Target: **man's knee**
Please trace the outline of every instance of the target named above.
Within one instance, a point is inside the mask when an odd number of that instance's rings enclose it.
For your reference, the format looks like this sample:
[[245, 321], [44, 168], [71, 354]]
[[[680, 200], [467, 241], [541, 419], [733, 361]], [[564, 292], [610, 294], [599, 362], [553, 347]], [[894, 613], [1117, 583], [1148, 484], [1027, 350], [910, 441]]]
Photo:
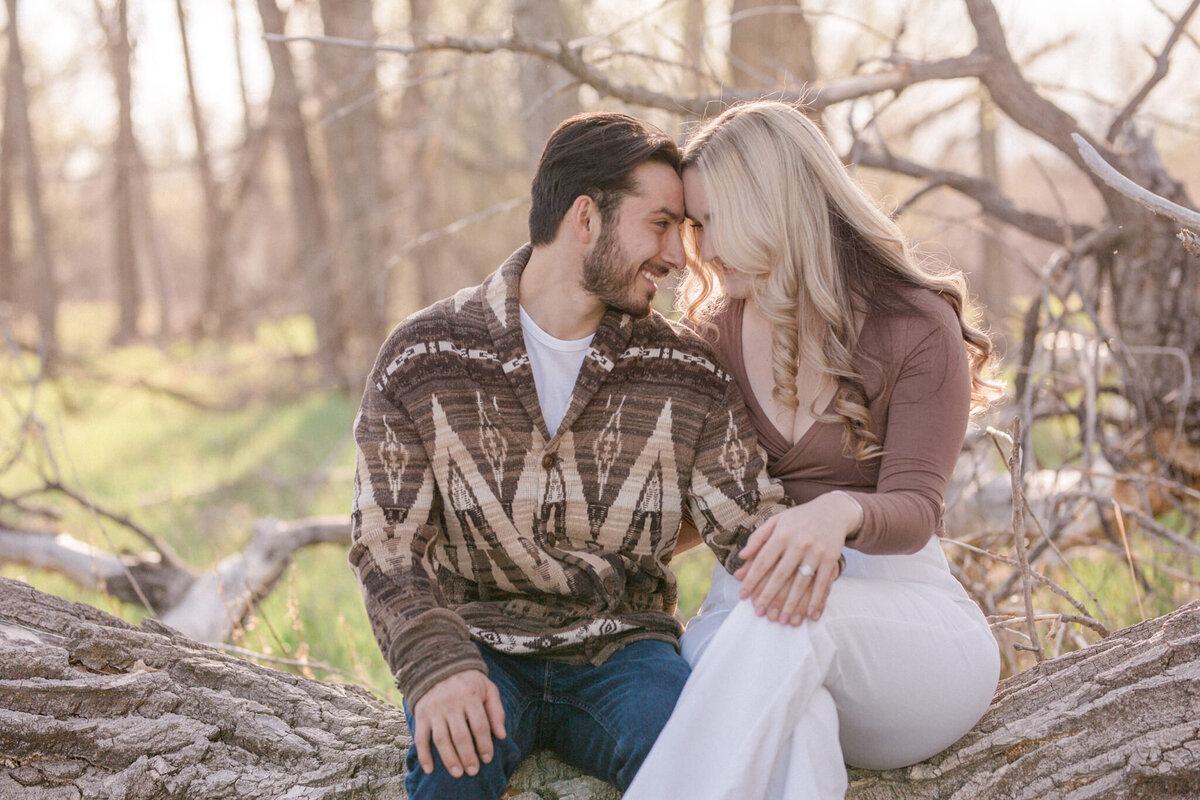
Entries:
[[668, 644], [650, 641], [633, 644], [632, 661], [636, 666], [617, 714], [619, 720], [615, 726], [616, 739], [614, 756], [618, 758], [615, 773], [610, 779], [622, 788], [626, 788], [670, 717], [690, 671], [687, 662]]

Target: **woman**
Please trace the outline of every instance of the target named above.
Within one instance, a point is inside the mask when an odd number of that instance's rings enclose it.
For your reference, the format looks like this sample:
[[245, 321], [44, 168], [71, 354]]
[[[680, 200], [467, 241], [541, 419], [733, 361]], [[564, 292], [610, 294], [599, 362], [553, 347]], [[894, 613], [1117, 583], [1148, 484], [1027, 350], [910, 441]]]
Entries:
[[733, 798], [841, 798], [848, 787], [844, 763], [876, 770], [904, 766], [932, 756], [965, 734], [985, 712], [999, 679], [999, 652], [983, 615], [950, 573], [941, 548], [943, 497], [974, 405], [982, 404], [990, 387], [981, 375], [992, 349], [987, 337], [964, 319], [964, 283], [960, 274], [917, 262], [898, 228], [853, 181], [815, 125], [791, 105], [763, 102], [733, 107], [698, 131], [685, 148], [683, 177], [688, 220], [692, 223], [689, 276], [680, 293], [681, 305], [741, 386], [773, 474], [795, 502], [787, 527], [761, 526], [742, 553], [747, 563], [732, 578], [718, 565], [702, 612], [687, 628], [681, 646], [694, 671], [668, 724], [627, 794], [627, 800]]

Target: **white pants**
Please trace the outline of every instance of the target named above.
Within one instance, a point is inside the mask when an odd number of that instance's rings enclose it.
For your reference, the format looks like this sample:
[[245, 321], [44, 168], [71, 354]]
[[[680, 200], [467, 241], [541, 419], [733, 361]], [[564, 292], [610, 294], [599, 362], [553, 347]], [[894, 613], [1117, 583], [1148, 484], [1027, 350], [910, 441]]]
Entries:
[[990, 704], [999, 676], [999, 652], [983, 615], [949, 571], [936, 537], [919, 553], [906, 556], [870, 556], [846, 549], [847, 570], [835, 581], [821, 619], [792, 628], [756, 616], [750, 602], [737, 599], [740, 585], [717, 564], [712, 586], [699, 615], [689, 625], [680, 644], [694, 670], [669, 721], [625, 796], [625, 800], [664, 800], [668, 798], [750, 800], [824, 800], [844, 797], [848, 783], [844, 764], [873, 769], [895, 768], [921, 761], [946, 748], [972, 728]]

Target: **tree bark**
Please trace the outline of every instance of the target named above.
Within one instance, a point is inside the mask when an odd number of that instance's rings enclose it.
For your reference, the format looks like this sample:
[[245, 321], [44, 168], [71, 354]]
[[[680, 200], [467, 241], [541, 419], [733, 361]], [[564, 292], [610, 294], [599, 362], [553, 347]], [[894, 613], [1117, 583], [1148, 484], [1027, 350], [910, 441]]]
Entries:
[[[83, 604], [72, 604], [12, 580], [0, 579], [0, 796], [22, 800], [66, 797], [111, 800], [168, 796], [183, 798], [403, 798], [403, 758], [409, 739], [401, 711], [352, 686], [326, 684], [259, 667], [194, 642], [161, 624], [146, 621], [140, 629]], [[1195, 716], [1195, 699], [1200, 689], [1200, 602], [1119, 632], [1086, 649], [1045, 662], [1002, 683], [988, 712], [974, 730], [944, 753], [906, 769], [881, 772], [851, 770], [850, 800], [1005, 797], [1014, 800], [1125, 800], [1180, 800], [1200, 793], [1200, 725]], [[511, 800], [613, 800], [618, 792], [540, 752], [517, 771], [509, 790]]]

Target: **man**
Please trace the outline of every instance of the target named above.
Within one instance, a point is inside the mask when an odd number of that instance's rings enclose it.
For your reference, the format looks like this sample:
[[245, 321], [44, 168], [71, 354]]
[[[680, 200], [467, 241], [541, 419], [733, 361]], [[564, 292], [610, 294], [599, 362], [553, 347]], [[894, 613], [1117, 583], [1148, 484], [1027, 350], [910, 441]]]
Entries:
[[698, 337], [651, 310], [658, 282], [685, 262], [679, 228], [684, 213], [678, 149], [665, 133], [625, 115], [603, 113], [574, 116], [553, 132], [531, 185], [530, 241], [483, 282], [401, 322], [385, 343], [369, 379], [355, 429], [358, 459], [350, 561], [357, 573], [376, 638], [403, 694], [415, 745], [408, 755], [409, 798], [500, 798], [513, 769], [531, 750], [549, 746], [569, 762], [624, 789], [666, 722], [689, 670], [677, 651], [676, 586], [668, 567], [685, 504], [705, 541], [731, 571], [750, 532], [784, 505], [783, 492], [769, 481], [739, 391]]

